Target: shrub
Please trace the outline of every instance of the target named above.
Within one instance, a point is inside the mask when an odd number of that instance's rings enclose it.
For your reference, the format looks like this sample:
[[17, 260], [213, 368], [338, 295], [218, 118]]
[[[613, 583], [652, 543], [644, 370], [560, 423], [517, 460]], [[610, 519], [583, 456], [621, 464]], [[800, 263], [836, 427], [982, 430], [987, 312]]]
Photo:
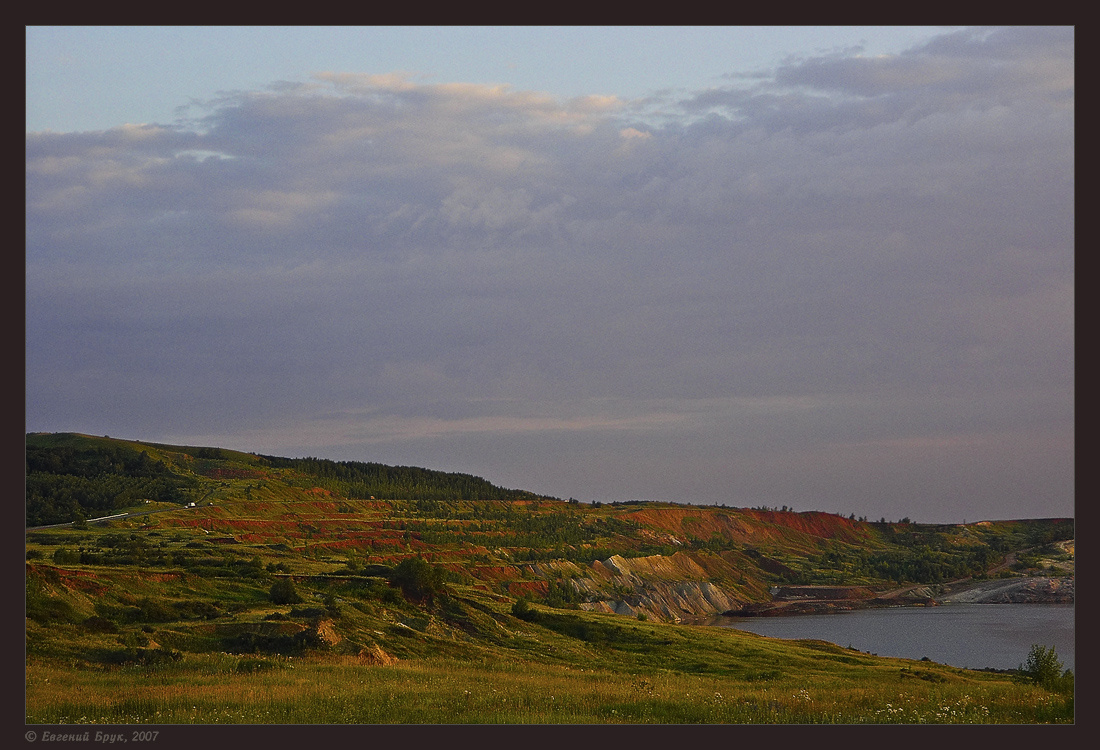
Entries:
[[276, 654], [300, 654], [307, 650], [325, 648], [325, 644], [314, 629], [307, 629], [293, 635], [265, 635], [254, 632], [245, 632], [223, 639], [222, 646], [225, 650], [231, 653]]
[[537, 610], [531, 608], [526, 598], [519, 598], [513, 605], [511, 609], [511, 613], [518, 618], [530, 622], [535, 622], [538, 618], [539, 614]]
[[272, 585], [269, 592], [269, 597], [272, 602], [278, 604], [291, 604], [298, 603], [303, 601], [302, 597], [298, 594], [292, 580], [288, 578], [276, 580]]
[[341, 593], [346, 597], [354, 597], [378, 600], [389, 603], [397, 603], [402, 600], [401, 592], [380, 580], [371, 580], [367, 581], [358, 581], [352, 584], [348, 584], [341, 588]]
[[76, 564], [80, 563], [80, 555], [79, 551], [75, 551], [63, 548], [60, 548], [54, 552], [52, 559], [56, 564]]
[[389, 582], [401, 589], [406, 598], [422, 601], [431, 601], [435, 595], [445, 592], [442, 571], [421, 558], [409, 558], [404, 560], [394, 569]]

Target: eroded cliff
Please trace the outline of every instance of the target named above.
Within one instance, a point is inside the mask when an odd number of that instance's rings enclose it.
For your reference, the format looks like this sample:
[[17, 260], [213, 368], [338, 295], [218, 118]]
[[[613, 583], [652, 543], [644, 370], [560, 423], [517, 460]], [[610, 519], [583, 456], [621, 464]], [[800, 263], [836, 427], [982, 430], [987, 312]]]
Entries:
[[737, 580], [733, 567], [719, 556], [677, 553], [670, 556], [659, 555], [629, 559], [616, 555], [604, 560], [595, 560], [588, 568], [566, 562], [540, 563], [532, 566], [532, 572], [541, 578], [566, 578], [583, 601], [578, 606], [583, 609], [675, 622], [706, 617], [737, 608], [752, 598], [752, 593], [733, 583], [717, 583], [723, 579]]

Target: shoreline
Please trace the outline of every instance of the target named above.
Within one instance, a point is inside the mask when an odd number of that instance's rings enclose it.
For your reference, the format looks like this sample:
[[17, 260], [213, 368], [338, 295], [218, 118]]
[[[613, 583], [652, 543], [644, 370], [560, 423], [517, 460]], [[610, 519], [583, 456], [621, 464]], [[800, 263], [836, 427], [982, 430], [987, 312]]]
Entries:
[[775, 589], [772, 602], [754, 602], [721, 613], [719, 617], [782, 617], [812, 614], [827, 614], [866, 609], [897, 607], [928, 607], [954, 603], [992, 604], [1071, 604], [1075, 602], [1073, 577], [1027, 576], [978, 582], [967, 580], [938, 585], [915, 586], [876, 594], [863, 587], [830, 587], [792, 586]]

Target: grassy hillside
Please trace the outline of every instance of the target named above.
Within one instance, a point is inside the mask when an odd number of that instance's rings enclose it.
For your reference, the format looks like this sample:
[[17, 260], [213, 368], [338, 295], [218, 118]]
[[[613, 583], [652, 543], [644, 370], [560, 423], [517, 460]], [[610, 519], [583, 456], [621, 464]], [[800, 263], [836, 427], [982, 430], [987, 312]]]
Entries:
[[738, 631], [682, 624], [735, 604], [768, 601], [770, 587], [787, 584], [843, 584], [883, 590], [919, 583], [931, 585], [985, 572], [1015, 553], [1017, 570], [1059, 563], [1057, 542], [1073, 538], [1073, 521], [1056, 519], [943, 526], [860, 521], [823, 513], [650, 503], [590, 505], [501, 488], [477, 477], [410, 467], [263, 456], [207, 447], [172, 446], [69, 434], [27, 435], [27, 722], [50, 723], [725, 722], [1072, 721], [1072, 696], [1011, 680], [1010, 676], [876, 657], [824, 643], [774, 641]]

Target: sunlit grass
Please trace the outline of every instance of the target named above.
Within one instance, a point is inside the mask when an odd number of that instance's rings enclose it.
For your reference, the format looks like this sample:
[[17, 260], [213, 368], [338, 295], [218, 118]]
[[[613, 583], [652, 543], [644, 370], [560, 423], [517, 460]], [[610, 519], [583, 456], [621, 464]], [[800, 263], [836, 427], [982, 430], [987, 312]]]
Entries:
[[674, 673], [635, 674], [555, 664], [456, 661], [430, 658], [386, 666], [367, 666], [350, 657], [252, 659], [268, 668], [240, 672], [241, 657], [220, 654], [188, 658], [187, 663], [155, 668], [128, 667], [109, 671], [32, 665], [27, 668], [28, 724], [183, 724], [262, 723], [389, 724], [466, 723], [489, 724], [628, 723], [1027, 723], [1072, 721], [1072, 700], [1004, 679], [937, 684], [902, 678], [884, 670], [860, 680], [826, 675], [779, 679], [761, 684], [721, 676]]

